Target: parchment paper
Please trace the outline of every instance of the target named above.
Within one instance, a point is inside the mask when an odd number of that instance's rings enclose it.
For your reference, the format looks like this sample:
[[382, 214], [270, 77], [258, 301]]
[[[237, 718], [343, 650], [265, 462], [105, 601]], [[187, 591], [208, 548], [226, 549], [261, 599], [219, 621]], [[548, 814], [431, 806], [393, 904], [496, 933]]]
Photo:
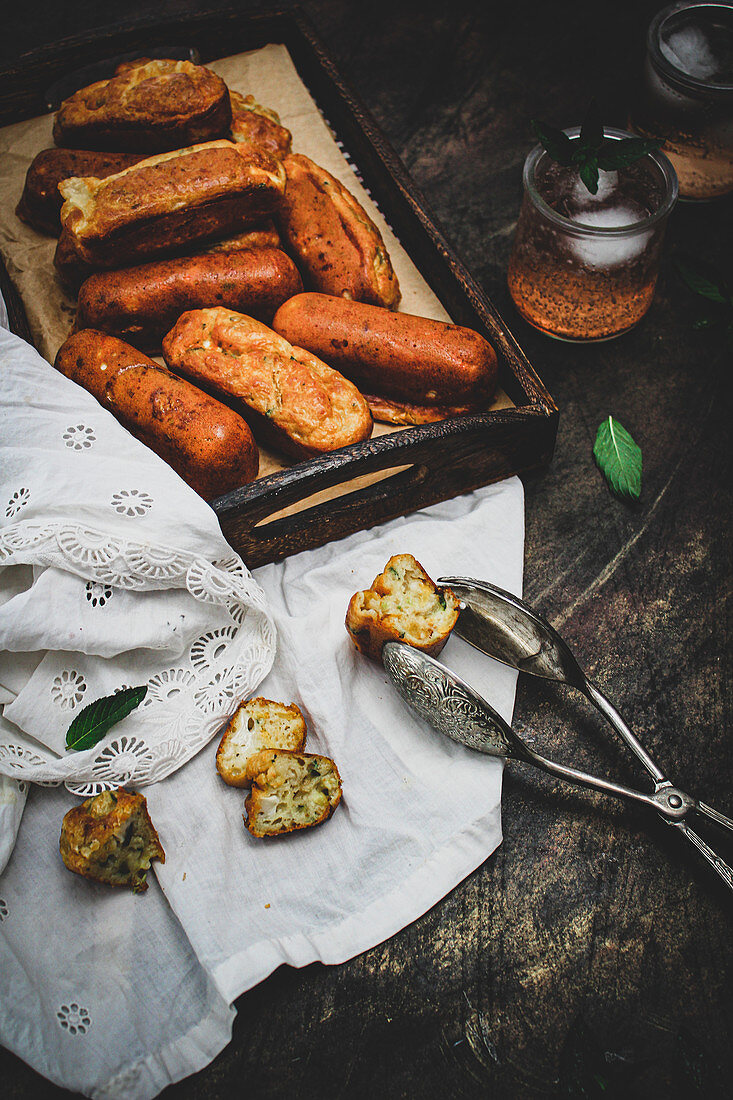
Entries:
[[[412, 261], [349, 164], [309, 92], [299, 76], [285, 46], [272, 43], [255, 51], [221, 59], [207, 65], [221, 77], [233, 91], [254, 95], [259, 103], [277, 111], [283, 124], [293, 133], [293, 151], [304, 153], [339, 179], [364, 207], [380, 229], [399, 280], [402, 296], [399, 311], [446, 321], [451, 319]], [[56, 277], [53, 261], [57, 238], [42, 235], [23, 223], [14, 213], [30, 163], [40, 150], [53, 146], [52, 129], [53, 115], [49, 114], [0, 129], [0, 250], [7, 269], [24, 302], [34, 344], [47, 360], [52, 363], [59, 347], [69, 334], [75, 313], [75, 300]], [[260, 448], [260, 477], [293, 464], [286, 457]], [[512, 407], [511, 401], [499, 390], [490, 408]], [[375, 423], [374, 436], [402, 429]], [[385, 475], [365, 476], [364, 485]], [[327, 497], [339, 496], [339, 488], [325, 492]], [[351, 492], [358, 486], [356, 482], [348, 486]]]

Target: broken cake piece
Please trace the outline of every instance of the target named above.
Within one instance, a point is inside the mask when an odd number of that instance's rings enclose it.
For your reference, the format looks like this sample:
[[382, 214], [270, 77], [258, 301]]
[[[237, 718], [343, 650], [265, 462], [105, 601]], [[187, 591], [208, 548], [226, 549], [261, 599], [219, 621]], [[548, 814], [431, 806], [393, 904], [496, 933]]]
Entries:
[[128, 886], [136, 893], [147, 891], [146, 873], [155, 858], [165, 863], [165, 853], [149, 816], [144, 795], [119, 788], [113, 791], [105, 791], [84, 801], [81, 805], [73, 808], [64, 816], [60, 839], [60, 852], [64, 863], [69, 870], [93, 880], [115, 886]]
[[325, 756], [281, 750], [265, 749], [250, 758], [246, 771], [247, 779], [253, 785], [245, 801], [245, 824], [252, 836], [261, 837], [283, 834], [319, 824], [330, 816], [340, 801], [342, 792], [339, 772], [333, 760]]
[[442, 650], [457, 620], [460, 610], [459, 600], [449, 588], [436, 586], [417, 560], [410, 553], [391, 556], [382, 573], [376, 577], [370, 589], [355, 593], [350, 600], [346, 617], [346, 627], [358, 651], [376, 661], [380, 661], [382, 648], [388, 641], [402, 641], [434, 657]]
[[261, 697], [257, 697], [240, 704], [225, 729], [216, 754], [216, 767], [225, 783], [235, 787], [245, 787], [250, 784], [246, 776], [247, 763], [252, 756], [266, 748], [300, 751], [304, 748], [306, 736], [306, 723], [300, 710], [296, 704], [287, 705]]

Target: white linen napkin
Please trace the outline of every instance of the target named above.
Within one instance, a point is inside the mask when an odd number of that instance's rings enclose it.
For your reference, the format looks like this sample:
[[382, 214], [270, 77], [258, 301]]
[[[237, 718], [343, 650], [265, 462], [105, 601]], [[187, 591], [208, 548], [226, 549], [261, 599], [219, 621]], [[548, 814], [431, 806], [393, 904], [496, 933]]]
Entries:
[[[166, 852], [146, 894], [136, 896], [79, 878], [66, 871], [57, 852], [61, 818], [79, 799], [67, 789], [32, 786], [14, 849], [0, 878], [0, 1041], [58, 1085], [95, 1097], [143, 1100], [208, 1063], [230, 1038], [233, 1000], [282, 963], [341, 962], [382, 941], [421, 915], [489, 856], [500, 840], [501, 764], [442, 738], [404, 708], [381, 667], [356, 654], [343, 623], [350, 594], [369, 585], [393, 552], [413, 552], [434, 578], [444, 572], [478, 576], [521, 594], [524, 496], [517, 477], [258, 570], [254, 583], [220, 537], [214, 515], [164, 464], [134, 441], [92, 401], [16, 341], [0, 334], [1, 365], [11, 383], [0, 397], [0, 411], [21, 409], [25, 431], [7, 430], [0, 483], [10, 502], [26, 487], [24, 534], [45, 533], [30, 543], [31, 567], [13, 548], [0, 575], [0, 631], [18, 653], [0, 655], [0, 681], [7, 700], [0, 744], [1, 772], [64, 780], [76, 790], [93, 789], [126, 752], [131, 767], [137, 741], [152, 745], [152, 733], [132, 723], [140, 708], [71, 768], [59, 754], [64, 724], [82, 700], [130, 682], [154, 684], [159, 719], [175, 714], [174, 728], [166, 733], [169, 756], [179, 767], [143, 790]], [[253, 694], [268, 661], [250, 647], [251, 667], [225, 633], [194, 648], [210, 632], [242, 629], [241, 622], [267, 642], [274, 621], [279, 641], [275, 663], [256, 693], [300, 705], [308, 721], [308, 750], [333, 756], [343, 778], [344, 798], [331, 819], [318, 828], [271, 840], [256, 840], [242, 826], [244, 792], [224, 786], [215, 769], [215, 742], [204, 744], [236, 702], [232, 693]], [[125, 549], [134, 535], [204, 562], [216, 583], [208, 593], [186, 572], [150, 578], [132, 590], [119, 558], [86, 556], [57, 532], [73, 526], [99, 531]], [[510, 720], [517, 676], [453, 637], [441, 656]], [[221, 659], [221, 650], [236, 651], [240, 677], [215, 679], [205, 708], [187, 676], [198, 674], [198, 662]], [[88, 462], [88, 491], [68, 468], [85, 456], [59, 440], [71, 426], [93, 429], [99, 464]], [[110, 502], [124, 488], [146, 493], [154, 502], [148, 510], [124, 516]], [[180, 595], [192, 620], [179, 628], [171, 610]], [[11, 828], [20, 813], [1, 807], [0, 827]], [[201, 732], [198, 752], [187, 738], [191, 719]], [[178, 735], [186, 743], [179, 758], [170, 746]]]

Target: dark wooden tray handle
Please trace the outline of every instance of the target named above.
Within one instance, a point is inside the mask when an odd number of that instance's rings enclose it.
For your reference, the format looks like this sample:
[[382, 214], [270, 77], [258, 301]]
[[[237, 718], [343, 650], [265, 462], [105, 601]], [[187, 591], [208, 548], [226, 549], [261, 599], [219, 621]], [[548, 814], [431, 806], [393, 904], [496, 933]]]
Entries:
[[[401, 431], [349, 447], [262, 478], [211, 502], [218, 515], [224, 535], [251, 567], [287, 556], [309, 546], [321, 545], [412, 511], [417, 487], [422, 507], [501, 479], [516, 471], [517, 457], [525, 446], [524, 433], [541, 431], [545, 419], [539, 412], [518, 425], [511, 411], [498, 411]], [[537, 464], [543, 464], [552, 449], [554, 432], [548, 423], [544, 448], [538, 449]], [[394, 470], [374, 483], [358, 486], [358, 478]], [[342, 495], [318, 501], [317, 494], [340, 487]], [[283, 509], [294, 509], [298, 514], [279, 515]]]

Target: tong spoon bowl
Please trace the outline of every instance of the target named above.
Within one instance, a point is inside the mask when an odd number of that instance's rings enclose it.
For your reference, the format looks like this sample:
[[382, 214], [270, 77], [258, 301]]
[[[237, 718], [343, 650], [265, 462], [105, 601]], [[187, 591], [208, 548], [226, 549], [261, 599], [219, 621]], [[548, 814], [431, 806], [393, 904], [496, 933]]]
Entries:
[[[487, 582], [463, 577], [441, 577], [438, 582], [451, 588], [461, 603], [461, 611], [455, 632], [480, 651], [526, 674], [566, 684], [581, 691], [609, 722], [652, 777], [657, 788], [672, 786], [613, 705], [585, 673], [567, 644], [552, 626], [532, 608], [516, 596]], [[705, 803], [687, 796], [689, 809], [695, 809], [723, 827], [733, 831], [733, 821]]]

